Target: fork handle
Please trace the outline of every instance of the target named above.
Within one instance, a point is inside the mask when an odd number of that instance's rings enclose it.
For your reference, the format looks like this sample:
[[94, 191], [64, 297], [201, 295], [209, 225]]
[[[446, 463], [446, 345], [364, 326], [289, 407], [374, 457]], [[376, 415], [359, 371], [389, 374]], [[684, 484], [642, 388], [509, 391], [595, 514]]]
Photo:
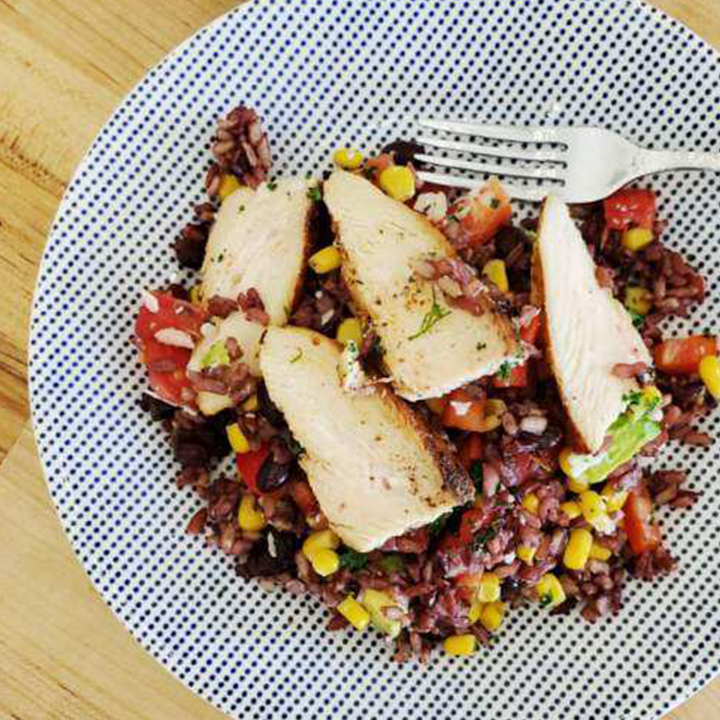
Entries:
[[720, 170], [720, 153], [689, 151], [643, 150], [636, 156], [634, 165], [638, 176], [673, 170]]

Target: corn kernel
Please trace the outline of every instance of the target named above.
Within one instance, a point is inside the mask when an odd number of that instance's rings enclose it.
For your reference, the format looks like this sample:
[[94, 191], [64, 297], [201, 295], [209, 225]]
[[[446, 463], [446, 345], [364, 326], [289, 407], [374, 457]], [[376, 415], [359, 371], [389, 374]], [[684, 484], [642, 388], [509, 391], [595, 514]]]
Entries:
[[641, 392], [644, 399], [647, 403], [653, 403], [660, 404], [663, 400], [663, 395], [661, 391], [654, 385], [648, 385], [643, 388]]
[[604, 516], [607, 511], [604, 499], [599, 493], [590, 490], [580, 493], [580, 503], [583, 515], [585, 519], [588, 523], [592, 524]]
[[478, 430], [481, 432], [490, 432], [498, 428], [502, 424], [502, 420], [499, 416], [495, 415], [487, 415], [483, 420], [482, 429]]
[[507, 404], [503, 400], [499, 399], [487, 399], [485, 406], [485, 412], [484, 410], [486, 416], [492, 416], [501, 417], [507, 410]]
[[647, 315], [650, 311], [652, 307], [652, 293], [645, 288], [637, 286], [628, 286], [625, 293], [625, 305], [627, 309], [635, 312], [643, 316]]
[[475, 599], [472, 603], [470, 608], [468, 612], [468, 622], [472, 624], [476, 623], [480, 618], [483, 606], [483, 604], [479, 600]]
[[487, 262], [483, 269], [483, 274], [492, 282], [493, 282], [500, 291], [505, 292], [509, 292], [509, 286], [505, 264], [503, 260], [498, 259], [494, 259]]
[[249, 443], [247, 439], [237, 423], [234, 423], [225, 427], [228, 440], [234, 452], [239, 453], [247, 453], [250, 448]]
[[582, 510], [578, 502], [571, 501], [560, 504], [560, 509], [570, 520], [574, 520], [582, 515]]
[[370, 614], [353, 596], [349, 595], [337, 605], [337, 610], [341, 615], [347, 619], [354, 628], [360, 631], [364, 631], [368, 626], [370, 622]]
[[341, 265], [341, 256], [337, 248], [333, 246], [328, 246], [313, 254], [308, 261], [312, 269], [318, 274], [324, 274], [336, 269]]
[[495, 602], [500, 600], [501, 592], [501, 587], [500, 578], [493, 573], [485, 573], [482, 578], [478, 591], [477, 598], [480, 602]]
[[362, 330], [360, 321], [355, 318], [347, 318], [342, 322], [338, 328], [336, 336], [337, 340], [344, 346], [347, 345], [349, 341], [354, 341], [359, 348], [362, 344]]
[[494, 632], [501, 626], [506, 609], [505, 603], [501, 602], [492, 602], [484, 605], [481, 610], [480, 621], [483, 626], [490, 632]]
[[192, 304], [197, 305], [202, 305], [202, 290], [201, 285], [196, 285], [191, 288], [190, 293], [190, 300]]
[[573, 492], [579, 494], [583, 493], [589, 489], [589, 483], [587, 480], [583, 479], [568, 478], [568, 488]]
[[523, 562], [528, 565], [532, 565], [533, 563], [537, 548], [521, 545], [523, 546], [519, 546], [516, 552], [518, 558]]
[[218, 191], [218, 195], [221, 202], [223, 202], [231, 195], [241, 187], [240, 183], [234, 175], [228, 174], [222, 176]]
[[241, 409], [245, 412], [256, 412], [259, 408], [259, 403], [258, 399], [257, 394], [253, 394], [246, 400], [241, 404]]
[[622, 243], [626, 249], [632, 252], [638, 251], [649, 245], [653, 240], [653, 233], [651, 229], [645, 228], [632, 228], [623, 232], [622, 239]]
[[475, 636], [471, 634], [449, 636], [444, 640], [443, 645], [445, 652], [450, 655], [459, 656], [466, 656], [470, 655], [475, 651], [477, 642]]
[[582, 528], [576, 528], [570, 534], [570, 538], [565, 549], [563, 561], [566, 567], [572, 570], [583, 570], [589, 557], [593, 541], [593, 537], [589, 530]]
[[340, 568], [340, 557], [334, 550], [326, 548], [321, 548], [314, 553], [310, 559], [310, 563], [317, 574], [324, 577], [334, 574]]
[[701, 359], [699, 366], [699, 373], [709, 393], [716, 399], [720, 399], [720, 361], [718, 357], [714, 355], [707, 355]]
[[538, 582], [536, 586], [536, 590], [540, 601], [541, 607], [546, 607], [553, 608], [558, 606], [566, 600], [566, 595], [563, 586], [557, 577], [551, 573], [546, 573]]
[[522, 506], [531, 513], [536, 514], [540, 503], [538, 496], [534, 493], [529, 493], [523, 498], [522, 502]]
[[627, 490], [616, 490], [612, 484], [613, 483], [607, 483], [601, 493], [605, 501], [608, 514], [617, 512], [623, 508], [628, 497], [629, 493]]
[[610, 558], [612, 554], [611, 550], [605, 547], [594, 541], [592, 544], [589, 556], [590, 558], [595, 559], [602, 561], [606, 561]]
[[406, 166], [392, 165], [381, 172], [379, 178], [379, 185], [389, 196], [401, 202], [405, 202], [413, 197], [416, 191], [415, 182], [415, 177], [412, 171]]
[[266, 524], [266, 519], [261, 509], [256, 506], [255, 498], [250, 494], [244, 494], [241, 500], [238, 512], [238, 525], [242, 530], [250, 532], [257, 532], [263, 529]]
[[329, 549], [334, 550], [338, 548], [340, 543], [338, 536], [331, 529], [326, 529], [311, 533], [304, 542], [302, 547], [303, 553], [307, 558], [311, 560], [314, 554], [323, 549]]
[[337, 149], [333, 155], [333, 161], [340, 167], [347, 170], [355, 170], [364, 162], [364, 156], [359, 150], [352, 148], [345, 147]]
[[433, 413], [438, 415], [442, 414], [446, 406], [446, 402], [441, 398], [432, 398], [425, 401], [427, 406]]

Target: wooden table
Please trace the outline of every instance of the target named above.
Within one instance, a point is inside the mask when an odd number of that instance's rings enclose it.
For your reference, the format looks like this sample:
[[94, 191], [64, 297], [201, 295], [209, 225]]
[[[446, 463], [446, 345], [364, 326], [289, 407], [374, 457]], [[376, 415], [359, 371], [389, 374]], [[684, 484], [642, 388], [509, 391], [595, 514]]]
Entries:
[[[26, 349], [31, 300], [36, 273], [48, 230], [64, 189], [85, 149], [121, 98], [152, 65], [195, 30], [237, 3], [232, 0], [7, 0], [0, 0], [0, 315], [0, 675], [0, 719], [31, 720], [165, 720], [219, 720], [224, 716], [191, 693], [144, 653], [105, 606], [76, 561], [60, 527], [41, 474], [29, 420]], [[720, 48], [720, 0], [651, 0], [654, 4], [680, 19]], [[720, 717], [720, 679], [672, 715], [677, 720], [707, 720]]]

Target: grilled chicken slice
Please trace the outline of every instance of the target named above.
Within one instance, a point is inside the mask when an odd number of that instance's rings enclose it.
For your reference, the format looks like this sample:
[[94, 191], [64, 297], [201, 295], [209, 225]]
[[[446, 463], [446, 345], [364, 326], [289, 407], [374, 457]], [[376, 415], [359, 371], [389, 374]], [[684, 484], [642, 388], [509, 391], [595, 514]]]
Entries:
[[224, 201], [211, 231], [202, 270], [202, 295], [206, 300], [216, 295], [227, 298], [236, 299], [239, 293], [254, 288], [258, 291], [273, 324], [284, 325], [300, 291], [310, 245], [310, 227], [313, 202], [307, 194], [315, 181], [296, 178], [277, 181], [272, 191], [267, 183], [254, 190], [242, 187]]
[[336, 230], [336, 242], [343, 256], [342, 272], [357, 310], [369, 320], [382, 343], [385, 363], [398, 394], [412, 401], [442, 396], [456, 388], [481, 377], [495, 373], [505, 361], [519, 356], [521, 350], [509, 319], [495, 311], [493, 302], [486, 296], [482, 301], [488, 306], [480, 317], [448, 304], [433, 282], [414, 277], [413, 264], [417, 261], [432, 256], [436, 259], [455, 256], [455, 251], [443, 235], [422, 215], [389, 197], [364, 178], [337, 170], [325, 184], [324, 196]]
[[430, 522], [473, 496], [472, 484], [467, 474], [458, 464], [449, 441], [431, 431], [410, 406], [398, 398], [385, 385], [372, 387], [362, 394], [349, 394], [342, 390], [338, 374], [341, 349], [338, 343], [310, 330], [292, 327], [278, 328], [270, 327], [263, 340], [260, 357], [261, 368], [270, 397], [283, 413], [294, 436], [304, 449], [300, 462], [330, 524], [346, 545], [360, 552], [367, 552], [379, 547], [389, 539]]
[[[252, 288], [258, 291], [272, 324], [284, 325], [300, 293], [311, 242], [311, 218], [313, 203], [307, 192], [314, 182], [302, 179], [289, 179], [278, 182], [273, 191], [265, 183], [255, 191], [245, 187], [239, 189], [223, 202], [209, 238], [202, 273], [202, 294], [206, 301], [216, 295], [232, 299]], [[230, 337], [237, 341], [252, 374], [259, 375], [259, 341], [265, 327], [247, 320], [242, 312], [235, 312], [223, 320], [216, 320], [215, 327], [194, 350], [189, 365], [190, 370], [201, 371], [204, 359], [213, 345]], [[203, 414], [212, 415], [232, 405], [229, 396], [201, 391], [198, 395], [198, 407]]]
[[[247, 320], [241, 311], [237, 311], [230, 314], [227, 318], [216, 321], [214, 325], [214, 329], [207, 333], [195, 348], [188, 364], [188, 370], [199, 372], [204, 368], [204, 360], [218, 342], [224, 345], [226, 340], [231, 337], [235, 339], [243, 350], [242, 361], [248, 365], [251, 375], [260, 376], [259, 358], [260, 340], [265, 329], [263, 325]], [[197, 399], [197, 404], [200, 411], [205, 415], [213, 415], [227, 408], [233, 407], [229, 395], [206, 392], [199, 392]]]
[[586, 245], [565, 204], [554, 196], [546, 199], [541, 214], [533, 268], [534, 294], [542, 300], [545, 312], [545, 327], [548, 355], [573, 432], [577, 450], [587, 453], [597, 452], [603, 445], [609, 426], [616, 420], [627, 404], [623, 396], [639, 387], [634, 379], [623, 379], [612, 373], [615, 364], [651, 363], [650, 354], [625, 308], [614, 298], [609, 290], [600, 286], [596, 278], [596, 268]]

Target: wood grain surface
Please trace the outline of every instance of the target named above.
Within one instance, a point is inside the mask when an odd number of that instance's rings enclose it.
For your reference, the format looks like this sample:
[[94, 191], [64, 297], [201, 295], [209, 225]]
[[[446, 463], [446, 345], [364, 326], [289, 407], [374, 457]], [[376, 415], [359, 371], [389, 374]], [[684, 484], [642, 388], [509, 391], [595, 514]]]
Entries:
[[[42, 477], [29, 419], [26, 346], [33, 288], [44, 244], [61, 195], [84, 151], [115, 106], [148, 69], [194, 31], [238, 3], [225, 0], [0, 0], [0, 464], [0, 720], [219, 720], [224, 716], [184, 688], [137, 645], [96, 594], [75, 558], [60, 527]], [[720, 0], [652, 0], [653, 4], [676, 17], [720, 49]], [[676, 720], [712, 720], [720, 718], [720, 679], [671, 715]]]

